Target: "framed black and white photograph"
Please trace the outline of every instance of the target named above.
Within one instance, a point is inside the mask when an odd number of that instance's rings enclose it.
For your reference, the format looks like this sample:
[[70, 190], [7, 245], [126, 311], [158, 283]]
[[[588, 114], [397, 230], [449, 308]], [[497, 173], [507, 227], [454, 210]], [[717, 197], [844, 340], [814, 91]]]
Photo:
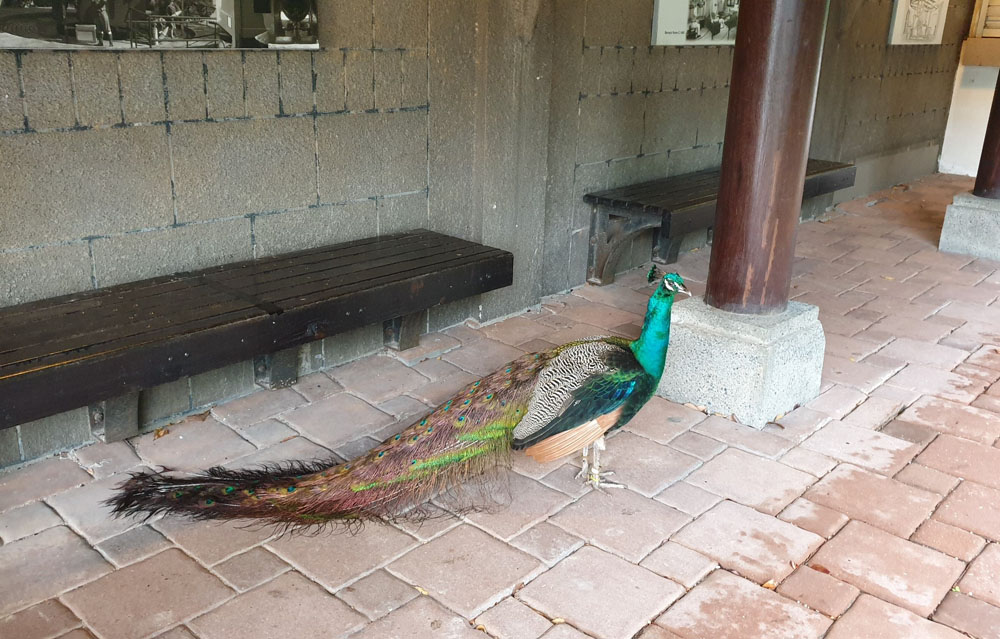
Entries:
[[740, 5], [740, 0], [655, 0], [652, 41], [653, 46], [664, 45], [684, 46], [691, 45], [734, 45]]
[[13, 49], [207, 49], [232, 48], [318, 48], [316, 0], [0, 0], [0, 48]]
[[889, 38], [889, 45], [932, 45], [941, 44], [947, 14], [948, 0], [895, 0]]

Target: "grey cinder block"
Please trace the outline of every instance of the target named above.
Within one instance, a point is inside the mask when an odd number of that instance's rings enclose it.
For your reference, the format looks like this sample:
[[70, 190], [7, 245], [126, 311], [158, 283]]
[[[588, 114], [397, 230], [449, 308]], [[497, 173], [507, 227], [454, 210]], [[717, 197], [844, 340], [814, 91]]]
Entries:
[[[252, 213], [303, 207], [316, 203], [315, 139], [312, 118], [277, 118], [174, 125], [171, 133], [178, 221], [203, 220]], [[206, 158], [211, 158], [211, 166], [206, 165]]]
[[606, 161], [610, 159], [638, 155], [642, 141], [644, 112], [644, 95], [628, 95], [589, 97], [582, 100], [580, 104], [580, 130], [577, 151], [577, 163]]
[[205, 64], [207, 68], [206, 85], [209, 118], [215, 119], [243, 117], [246, 111], [244, 100], [244, 85], [242, 52], [236, 51], [214, 51], [205, 53]]
[[119, 91], [117, 55], [85, 51], [73, 53], [72, 64], [74, 92], [80, 124], [85, 126], [118, 124], [122, 121], [121, 99]]
[[323, 339], [324, 358], [326, 367], [333, 367], [379, 351], [383, 348], [383, 333], [381, 324], [371, 324]]
[[135, 233], [93, 240], [93, 249], [97, 286], [108, 286], [188, 270], [195, 270], [252, 258], [250, 219], [236, 218], [217, 222], [169, 228], [141, 233]]
[[313, 91], [313, 65], [310, 51], [282, 51], [279, 62], [282, 113], [286, 115], [312, 113], [314, 104]]
[[939, 244], [940, 251], [961, 254], [1000, 262], [1000, 200], [978, 197], [968, 193], [960, 193], [955, 196], [952, 204], [947, 207]]
[[13, 305], [64, 294], [91, 289], [91, 261], [86, 244], [52, 246], [10, 253], [0, 253], [0, 272], [4, 273], [0, 280], [0, 307]]
[[316, 107], [319, 112], [335, 112], [344, 110], [346, 106], [346, 100], [344, 70], [344, 52], [340, 50], [331, 50], [326, 49], [315, 52], [315, 61], [316, 83], [315, 93]]
[[22, 54], [22, 73], [29, 126], [33, 129], [46, 129], [75, 126], [76, 118], [72, 97], [72, 86], [68, 52], [58, 51], [32, 51]]
[[253, 363], [248, 360], [230, 365], [191, 377], [192, 407], [195, 409], [216, 404], [228, 399], [244, 396], [255, 390]]
[[24, 105], [21, 95], [15, 56], [13, 52], [3, 50], [0, 54], [0, 78], [3, 78], [3, 88], [0, 92], [0, 130], [19, 130], [24, 128]]
[[348, 50], [344, 60], [346, 95], [346, 108], [351, 111], [364, 111], [373, 109], [375, 105], [374, 84], [374, 52], [362, 50]]
[[163, 67], [160, 54], [138, 52], [123, 52], [119, 54], [121, 59], [120, 79], [122, 87], [122, 101], [126, 122], [133, 124], [159, 122], [166, 119], [163, 73]]
[[19, 247], [167, 225], [174, 221], [170, 189], [170, 157], [165, 129], [161, 125], [128, 128], [0, 136], [0, 174], [5, 175], [3, 185], [4, 227], [0, 237], [0, 245]]
[[376, 116], [371, 114], [345, 114], [318, 117], [316, 121], [319, 156], [318, 189], [320, 201], [334, 203], [376, 195], [374, 181], [378, 169], [375, 164], [373, 123]]
[[428, 63], [425, 51], [403, 51], [402, 55], [401, 98], [401, 107], [407, 107], [422, 106], [428, 103]]
[[18, 463], [22, 460], [19, 446], [17, 428], [8, 428], [0, 431], [0, 468]]
[[374, 82], [375, 92], [375, 108], [380, 109], [393, 109], [400, 108], [402, 101], [402, 52], [395, 50], [387, 50], [385, 51], [376, 51], [374, 60], [375, 78]]
[[163, 56], [168, 102], [169, 119], [174, 121], [183, 120], [203, 120], [207, 118], [207, 109], [203, 63], [202, 55], [188, 51], [164, 51]]
[[[699, 92], [666, 90], [646, 97], [646, 118], [643, 148], [645, 153], [662, 152], [672, 149], [692, 147], [697, 143], [697, 127], [692, 125], [696, 120], [695, 108], [700, 100]], [[677, 117], [678, 113], [692, 114], [685, 117]]]
[[24, 460], [30, 460], [52, 452], [77, 446], [92, 440], [91, 430], [86, 407], [69, 411], [23, 424], [18, 426]]
[[298, 380], [298, 374], [300, 363], [300, 347], [296, 347], [262, 355], [255, 357], [253, 361], [255, 381], [261, 387], [271, 390], [286, 388], [295, 384]]
[[428, 219], [428, 194], [421, 192], [395, 197], [377, 199], [376, 207], [378, 218], [378, 231], [383, 235], [420, 228], [426, 228]]
[[139, 414], [138, 418], [140, 426], [146, 426], [165, 418], [185, 412], [191, 409], [191, 403], [189, 379], [186, 377], [141, 391], [138, 404]]
[[272, 51], [245, 51], [244, 70], [246, 86], [246, 107], [248, 116], [273, 116], [279, 113], [278, 66], [276, 53]]
[[777, 417], [816, 397], [820, 389], [826, 337], [818, 319], [818, 307], [791, 301], [783, 313], [768, 315], [745, 315], [726, 312], [707, 305], [698, 297], [678, 303], [674, 307], [666, 368], [657, 393], [673, 401], [706, 406], [709, 412], [735, 416], [740, 423], [759, 429]]
[[257, 256], [262, 257], [298, 250], [332, 244], [376, 235], [377, 227], [374, 200], [351, 202], [345, 205], [332, 205], [257, 217], [254, 224]]

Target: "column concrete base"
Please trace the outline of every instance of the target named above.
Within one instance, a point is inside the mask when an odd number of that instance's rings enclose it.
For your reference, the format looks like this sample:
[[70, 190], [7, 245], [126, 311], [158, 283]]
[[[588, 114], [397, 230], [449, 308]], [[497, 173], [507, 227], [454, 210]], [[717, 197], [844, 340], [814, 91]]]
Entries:
[[780, 415], [815, 398], [819, 395], [825, 348], [825, 335], [815, 306], [790, 301], [784, 313], [769, 315], [745, 315], [726, 312], [707, 305], [700, 296], [676, 304], [673, 309], [671, 335], [665, 371], [656, 394], [673, 401], [706, 406], [709, 412], [735, 416], [739, 422], [760, 429]]
[[1000, 204], [1000, 200], [977, 197], [969, 193], [960, 193], [955, 196], [952, 204], [947, 207], [945, 219], [939, 243], [939, 251], [953, 253], [1000, 261]]

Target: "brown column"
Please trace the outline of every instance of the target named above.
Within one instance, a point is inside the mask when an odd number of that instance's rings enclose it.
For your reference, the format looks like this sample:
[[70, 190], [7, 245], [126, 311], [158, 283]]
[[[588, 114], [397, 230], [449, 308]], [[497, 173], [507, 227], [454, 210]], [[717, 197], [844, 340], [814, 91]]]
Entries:
[[723, 310], [741, 313], [776, 313], [784, 310], [788, 299], [796, 230], [799, 219], [828, 0], [746, 0], [741, 4], [734, 56], [720, 188], [705, 302]]
[[995, 199], [1000, 199], [1000, 77], [998, 77], [997, 87], [994, 94], [993, 101], [985, 135], [984, 143], [973, 194], [980, 197]]

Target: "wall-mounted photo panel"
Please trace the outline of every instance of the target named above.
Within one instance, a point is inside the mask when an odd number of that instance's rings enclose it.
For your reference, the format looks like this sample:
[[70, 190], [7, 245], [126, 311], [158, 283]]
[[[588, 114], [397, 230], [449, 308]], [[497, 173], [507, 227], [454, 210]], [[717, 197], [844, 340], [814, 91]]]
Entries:
[[740, 0], [655, 0], [653, 24], [652, 45], [682, 46], [695, 45], [731, 45], [735, 43]]
[[941, 44], [947, 14], [948, 0], [895, 0], [889, 38], [889, 45], [928, 45]]
[[207, 49], [230, 48], [318, 48], [316, 0], [0, 0], [0, 49]]

